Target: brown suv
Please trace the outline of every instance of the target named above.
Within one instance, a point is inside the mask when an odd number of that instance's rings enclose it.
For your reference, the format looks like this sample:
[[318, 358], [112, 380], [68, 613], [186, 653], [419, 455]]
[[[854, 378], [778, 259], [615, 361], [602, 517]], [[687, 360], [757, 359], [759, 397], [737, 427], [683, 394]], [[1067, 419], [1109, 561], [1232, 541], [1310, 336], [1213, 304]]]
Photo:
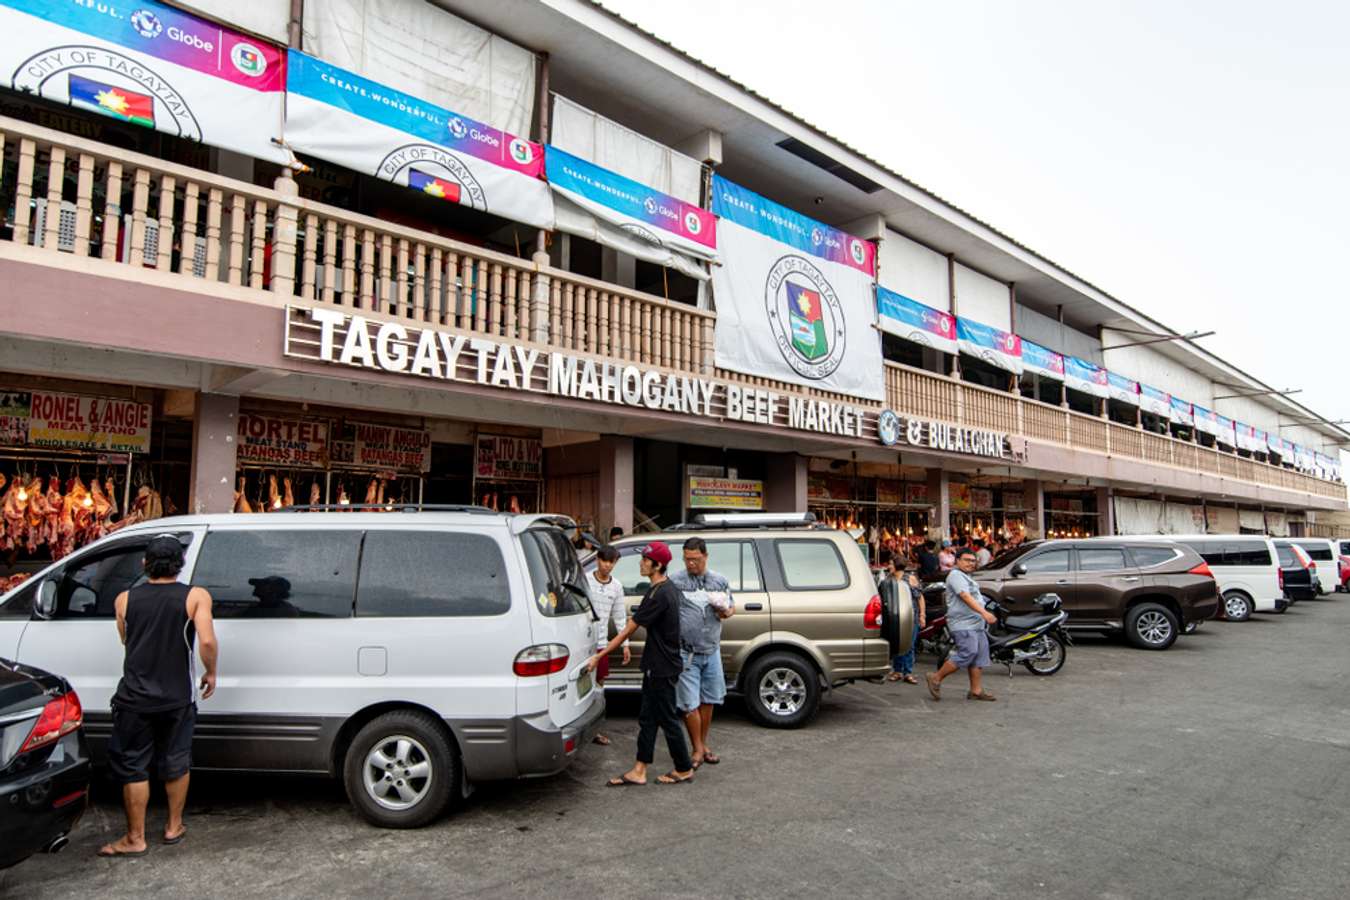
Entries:
[[1033, 612], [1033, 599], [1046, 592], [1060, 595], [1068, 616], [1067, 628], [1098, 631], [1123, 631], [1130, 642], [1139, 648], [1161, 650], [1169, 648], [1184, 627], [1213, 617], [1218, 609], [1218, 587], [1206, 563], [1194, 550], [1177, 542], [1135, 541], [1125, 538], [1097, 538], [1082, 540], [1054, 540], [1029, 542], [1002, 554], [973, 575], [986, 599], [995, 599], [1016, 612]]

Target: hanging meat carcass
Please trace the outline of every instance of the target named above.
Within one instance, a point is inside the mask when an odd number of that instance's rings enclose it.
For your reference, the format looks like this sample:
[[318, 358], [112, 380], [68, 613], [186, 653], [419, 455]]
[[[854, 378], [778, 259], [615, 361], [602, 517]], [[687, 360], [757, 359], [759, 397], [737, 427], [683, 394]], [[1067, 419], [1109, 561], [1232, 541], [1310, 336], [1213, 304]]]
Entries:
[[373, 477], [369, 482], [364, 502], [367, 507], [373, 507], [377, 504], [378, 480]]
[[235, 500], [233, 512], [238, 513], [250, 513], [254, 511], [248, 500], [246, 492], [246, 476], [240, 476], [238, 483], [238, 488], [235, 494]]
[[64, 504], [64, 498], [60, 489], [60, 480], [58, 476], [54, 475], [48, 479], [48, 488], [46, 496], [46, 508], [43, 541], [49, 548], [56, 546], [60, 540], [60, 522]]
[[102, 484], [96, 479], [90, 482], [90, 496], [92, 500], [93, 521], [92, 530], [95, 539], [106, 535], [112, 508], [112, 504], [104, 493]]
[[148, 485], [143, 484], [139, 489], [126, 515], [121, 520], [107, 527], [108, 533], [116, 532], [130, 525], [160, 517], [163, 513], [161, 496]]
[[309, 501], [311, 506], [316, 506], [320, 505], [322, 497], [321, 488], [317, 481], [313, 481], [311, 485]]
[[338, 506], [350, 506], [350, 499], [346, 492], [345, 483], [340, 483], [339, 488], [337, 502]]
[[108, 515], [109, 520], [117, 516], [119, 510], [117, 502], [117, 494], [115, 480], [110, 476], [105, 480], [104, 487], [104, 491], [110, 505], [110, 509]]
[[291, 477], [283, 477], [283, 490], [282, 503], [284, 508], [292, 508], [295, 504], [292, 481]]
[[87, 487], [77, 473], [69, 482], [66, 498], [66, 504], [71, 509], [74, 529], [72, 549], [92, 540], [95, 531], [94, 516], [94, 500]]
[[35, 553], [38, 547], [46, 542], [47, 536], [47, 523], [48, 503], [47, 496], [43, 491], [42, 478], [34, 477], [28, 486], [27, 527], [26, 540], [29, 554]]
[[378, 507], [383, 507], [385, 503], [386, 489], [387, 483], [384, 479], [380, 479], [377, 490], [376, 503]]
[[16, 475], [10, 482], [2, 503], [3, 528], [0, 532], [0, 550], [11, 550], [21, 546], [26, 525], [27, 505], [27, 492], [23, 488], [20, 476]]
[[267, 504], [265, 511], [274, 511], [279, 510], [282, 506], [282, 502], [278, 488], [277, 477], [275, 474], [269, 474], [268, 479], [268, 495]]

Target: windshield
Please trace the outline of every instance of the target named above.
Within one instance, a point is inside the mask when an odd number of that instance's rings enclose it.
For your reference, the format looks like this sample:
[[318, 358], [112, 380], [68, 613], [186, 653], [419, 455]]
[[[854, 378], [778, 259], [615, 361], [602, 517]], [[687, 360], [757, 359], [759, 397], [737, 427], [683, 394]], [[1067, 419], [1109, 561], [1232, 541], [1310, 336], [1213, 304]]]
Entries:
[[1011, 564], [1023, 555], [1039, 546], [1041, 542], [1027, 542], [1002, 552], [987, 565], [984, 569], [1002, 569]]

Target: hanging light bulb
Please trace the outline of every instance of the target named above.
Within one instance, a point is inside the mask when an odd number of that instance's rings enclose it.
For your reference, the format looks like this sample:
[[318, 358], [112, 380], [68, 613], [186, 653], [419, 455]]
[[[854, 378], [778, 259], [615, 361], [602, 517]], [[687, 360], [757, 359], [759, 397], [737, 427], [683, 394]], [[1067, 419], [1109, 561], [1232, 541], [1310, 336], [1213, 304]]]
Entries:
[[18, 489], [16, 498], [19, 503], [27, 502], [28, 498], [28, 494], [25, 487], [21, 483]]
[[280, 497], [278, 497], [273, 500], [272, 505], [272, 510], [278, 510], [282, 508], [282, 501]]

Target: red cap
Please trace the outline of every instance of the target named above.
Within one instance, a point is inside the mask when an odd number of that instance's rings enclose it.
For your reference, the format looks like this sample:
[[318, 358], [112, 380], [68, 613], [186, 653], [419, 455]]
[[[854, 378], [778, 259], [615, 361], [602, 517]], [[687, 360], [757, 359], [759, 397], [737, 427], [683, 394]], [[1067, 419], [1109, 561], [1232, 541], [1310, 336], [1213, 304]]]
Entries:
[[672, 554], [666, 543], [659, 541], [654, 541], [645, 546], [641, 552], [642, 556], [660, 565], [668, 565], [672, 559]]

